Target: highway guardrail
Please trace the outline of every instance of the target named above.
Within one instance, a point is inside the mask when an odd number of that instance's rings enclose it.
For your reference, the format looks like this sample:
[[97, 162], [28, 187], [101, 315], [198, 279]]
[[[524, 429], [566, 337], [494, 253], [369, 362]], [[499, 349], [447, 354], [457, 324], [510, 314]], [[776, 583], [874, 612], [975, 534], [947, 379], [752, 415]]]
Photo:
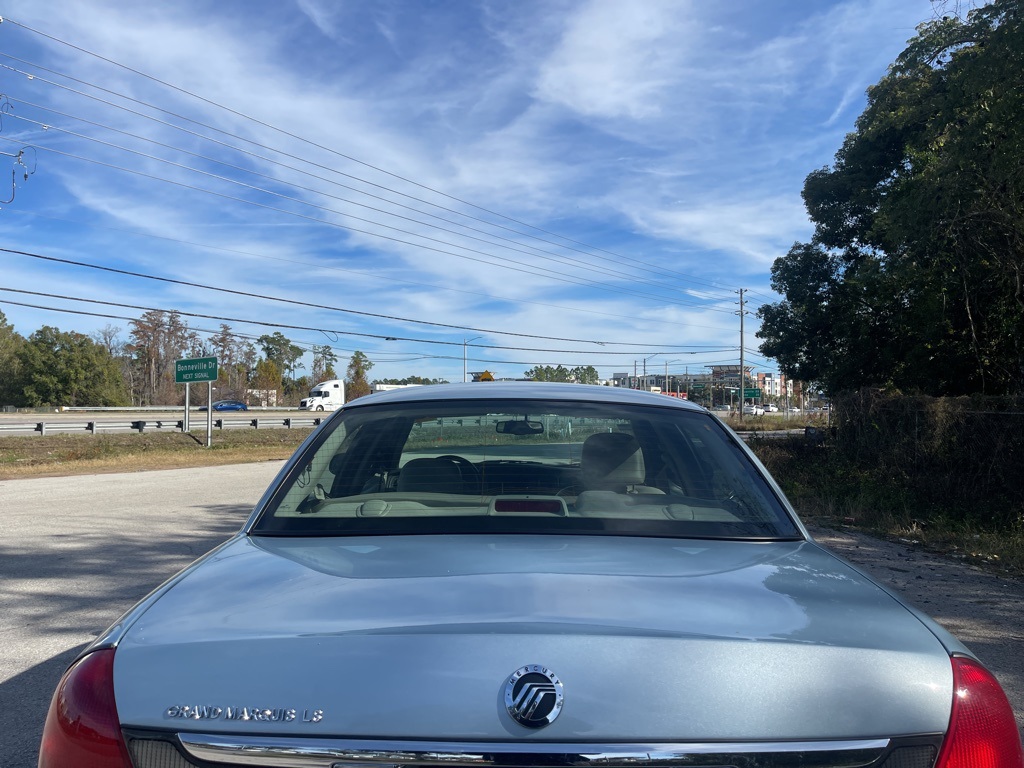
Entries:
[[[182, 431], [183, 419], [133, 419], [117, 421], [94, 421], [71, 422], [65, 421], [43, 422], [0, 423], [0, 434], [13, 434], [36, 433], [42, 436], [80, 432], [87, 432], [94, 435], [104, 432], [116, 432], [135, 431], [141, 433], [148, 431]], [[276, 418], [256, 417], [258, 418], [213, 419], [213, 426], [217, 429], [249, 428], [253, 429], [298, 428], [314, 428], [322, 422], [324, 417], [294, 417]], [[205, 419], [194, 419], [191, 424], [193, 430], [205, 430]]]

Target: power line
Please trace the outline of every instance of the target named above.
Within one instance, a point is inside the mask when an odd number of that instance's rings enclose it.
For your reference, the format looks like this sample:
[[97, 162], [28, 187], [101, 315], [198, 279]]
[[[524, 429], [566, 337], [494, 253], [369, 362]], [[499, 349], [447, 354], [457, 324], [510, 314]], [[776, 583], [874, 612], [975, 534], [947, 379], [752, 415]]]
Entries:
[[773, 302], [777, 301], [777, 297], [772, 297], [760, 292], [753, 289], [747, 289], [749, 293], [751, 293], [762, 297], [768, 301]]
[[[637, 279], [633, 274], [614, 269], [596, 267], [590, 263], [564, 256], [474, 227], [375, 195], [354, 188], [267, 157], [250, 152], [188, 131], [191, 135], [195, 135], [230, 149], [266, 162], [325, 182], [418, 214], [450, 224], [494, 239], [481, 238], [353, 200], [292, 182], [286, 182], [276, 177], [165, 143], [46, 106], [15, 98], [20, 104], [90, 125], [98, 128], [226, 167], [236, 171], [262, 178], [300, 190], [411, 222], [521, 253], [578, 264], [589, 269], [598, 269], [605, 274], [616, 275]], [[137, 154], [141, 153], [47, 123], [10, 113], [9, 117], [90, 141]], [[644, 266], [645, 262], [631, 260], [637, 262], [639, 270], [663, 277], [671, 277], [683, 274], [661, 268], [651, 268]], [[144, 118], [156, 120], [150, 116], [101, 100], [100, 101]], [[167, 122], [155, 120], [160, 124], [179, 130], [184, 130]], [[646, 278], [643, 283], [664, 287], [663, 283], [654, 283]], [[693, 289], [671, 289], [675, 291], [689, 293]], [[147, 158], [170, 162], [162, 158], [155, 158], [149, 155], [142, 155]], [[207, 175], [214, 175], [194, 168], [186, 168]], [[511, 243], [518, 247], [503, 245], [502, 242]], [[720, 298], [710, 295], [708, 299]], [[608, 261], [614, 260], [598, 257]], [[621, 260], [613, 263], [621, 264]]]
[[[459, 258], [558, 281], [641, 298], [648, 298], [674, 305], [727, 313], [729, 310], [686, 303], [660, 296], [618, 288], [602, 282], [576, 279], [564, 276], [550, 269], [521, 262], [412, 232], [372, 222], [377, 225], [432, 242], [450, 246], [499, 260], [521, 265], [527, 269], [509, 266], [460, 253], [409, 241], [384, 234], [342, 224], [199, 187], [174, 180], [63, 151], [31, 142], [17, 141], [0, 135], [1, 140], [70, 158], [217, 197], [333, 227]], [[229, 182], [253, 189], [258, 189], [240, 182], [224, 179]], [[347, 214], [324, 208], [329, 211], [343, 215]], [[317, 208], [323, 207], [309, 204]], [[551, 273], [546, 275], [539, 272]]]
[[[277, 183], [344, 203], [357, 206], [426, 227], [512, 251], [563, 264], [576, 264], [607, 275], [628, 278], [634, 281], [664, 289], [664, 284], [636, 277], [631, 273], [594, 266], [580, 260], [551, 253], [529, 246], [530, 250], [503, 244], [388, 211], [290, 182], [284, 182], [269, 175], [237, 166], [203, 155], [81, 118], [58, 113], [73, 119], [116, 133]], [[109, 142], [55, 125], [11, 113], [7, 117], [113, 149], [166, 164], [204, 176], [292, 202], [347, 217], [351, 219], [459, 248], [467, 247], [443, 240], [436, 240], [421, 234], [310, 202], [305, 200], [180, 163]], [[506, 257], [471, 249], [465, 249], [502, 260]], [[670, 288], [674, 292], [689, 293], [681, 289]], [[678, 303], [699, 308], [704, 305]], [[514, 243], [510, 238], [498, 238]], [[524, 262], [512, 261], [524, 266]]]
[[[519, 347], [503, 345], [467, 343], [460, 341], [449, 341], [340, 330], [236, 318], [174, 310], [56, 294], [4, 287], [0, 286], [0, 291], [40, 297], [131, 309], [146, 312], [173, 312], [181, 316], [255, 325], [292, 330], [310, 331], [341, 336], [353, 336], [392, 341], [402, 341], [449, 346], [469, 346], [478, 348], [551, 353], [634, 357], [641, 353], [636, 351], [612, 352], [597, 350], [575, 350]], [[684, 349], [674, 348], [669, 354], [703, 354], [710, 350], [691, 351]]]
[[[477, 209], [532, 229], [591, 249], [585, 251], [548, 240], [471, 215], [340, 171], [302, 158], [302, 162], [389, 192], [445, 211], [526, 237], [608, 261], [612, 260], [593, 252], [599, 251], [615, 257], [615, 262], [631, 261], [651, 267], [655, 265], [559, 235], [460, 199], [384, 170], [255, 119], [224, 106], [174, 86], [56, 38], [50, 38], [56, 41], [212, 105], [312, 146]], [[292, 156], [288, 153], [151, 104], [7, 54], [0, 53], [6, 57], [126, 100], [158, 111], [239, 141], [270, 151]], [[4, 65], [2, 67], [42, 82], [120, 109], [125, 108], [94, 96]], [[722, 289], [720, 284], [672, 270], [665, 270], [683, 280]], [[12, 23], [46, 37], [50, 36], [12, 21]], [[211, 142], [216, 140], [191, 131], [187, 132]], [[132, 110], [126, 110], [147, 119], [157, 119]], [[220, 142], [215, 142], [239, 152], [245, 151]], [[157, 121], [179, 130], [185, 129], [163, 121]]]
[[[544, 307], [617, 319], [636, 320], [635, 316], [621, 315], [576, 307], [568, 307], [543, 302], [499, 296], [436, 284], [413, 281], [390, 275], [383, 277], [377, 272], [369, 272], [330, 265], [298, 260], [184, 240], [124, 228], [101, 225], [95, 223], [46, 215], [14, 208], [7, 208], [4, 214], [28, 216], [67, 223], [90, 228], [103, 230], [224, 253], [273, 261], [313, 268], [354, 274], [375, 279], [385, 279], [390, 283], [397, 283], [481, 297], [490, 300]], [[722, 327], [698, 325], [687, 323], [685, 327], [721, 331]]]
[[[138, 318], [66, 308], [39, 305], [0, 298], [0, 304], [24, 307], [32, 309], [105, 319], [122, 320], [128, 322], [135, 322]], [[218, 320], [229, 320], [233, 322], [282, 328], [308, 330], [318, 332], [323, 332], [319, 329], [291, 326], [261, 321], [241, 320], [202, 315], [174, 310], [150, 309], [153, 311], [190, 317], [199, 317]], [[538, 361], [496, 360], [480, 358], [467, 358], [476, 362], [500, 365], [543, 365], [548, 363]], [[128, 307], [132, 306], [85, 299], [80, 299], [23, 291], [16, 292], [84, 302]], [[462, 355], [419, 355], [416, 359], [462, 360]], [[558, 350], [532, 350], [519, 348], [495, 347], [488, 345], [469, 344], [470, 347], [485, 348], [509, 349], [521, 351], [558, 352]], [[732, 351], [728, 349], [716, 349], [697, 352], [677, 352], [688, 355], [709, 354]], [[331, 332], [341, 335], [350, 335], [388, 339], [393, 337], [375, 336], [371, 334], [348, 333], [337, 331]], [[598, 363], [592, 367], [598, 368], [622, 367], [625, 363]], [[406, 339], [395, 340], [420, 341], [427, 343], [444, 343], [457, 346], [462, 346], [462, 342], [431, 342], [426, 340]], [[231, 335], [251, 339], [253, 336], [232, 330]], [[632, 357], [636, 353], [616, 353], [582, 352], [578, 354], [627, 354]], [[221, 332], [207, 329], [189, 328], [193, 330], [214, 334]], [[0, 291], [9, 291], [13, 289], [0, 288]], [[310, 346], [318, 346], [308, 342], [304, 342]], [[372, 354], [387, 354], [378, 351]], [[714, 361], [710, 364], [729, 361]], [[396, 353], [394, 354], [412, 354], [412, 353]], [[702, 364], [695, 361], [694, 365]], [[386, 361], [390, 362], [403, 362], [401, 361]]]
[[0, 252], [23, 256], [47, 262], [64, 264], [150, 280], [241, 296], [337, 312], [400, 322], [404, 322], [478, 333], [565, 342], [598, 344], [604, 346], [643, 346], [649, 348], [711, 347], [715, 345], [682, 345], [640, 344], [633, 342], [618, 342], [558, 337], [488, 329], [407, 318], [396, 316], [338, 307], [220, 287], [194, 282], [88, 263], [81, 261], [50, 256], [22, 250], [0, 247]]

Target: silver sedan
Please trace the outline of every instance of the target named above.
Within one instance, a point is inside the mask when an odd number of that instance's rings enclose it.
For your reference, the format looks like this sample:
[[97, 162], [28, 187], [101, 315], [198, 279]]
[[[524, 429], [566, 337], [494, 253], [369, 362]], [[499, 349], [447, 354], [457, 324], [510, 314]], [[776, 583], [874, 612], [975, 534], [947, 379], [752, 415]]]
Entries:
[[1007, 697], [977, 657], [926, 616], [811, 540], [778, 487], [751, 453], [716, 416], [688, 402], [650, 393], [563, 384], [482, 383], [423, 387], [374, 395], [347, 404], [314, 432], [274, 481], [240, 533], [164, 584], [109, 629], [70, 667], [55, 693], [41, 745], [40, 768], [181, 768], [225, 766], [319, 766], [323, 768], [591, 766], [893, 768], [1022, 768], [1021, 745]]

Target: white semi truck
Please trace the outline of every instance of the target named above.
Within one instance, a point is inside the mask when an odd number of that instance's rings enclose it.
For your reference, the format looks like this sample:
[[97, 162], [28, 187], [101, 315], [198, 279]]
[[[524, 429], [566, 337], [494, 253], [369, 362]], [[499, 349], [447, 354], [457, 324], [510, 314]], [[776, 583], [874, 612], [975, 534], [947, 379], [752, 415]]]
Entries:
[[299, 409], [309, 411], [334, 411], [345, 403], [345, 389], [343, 380], [329, 380], [317, 384], [311, 389], [307, 398], [301, 400]]

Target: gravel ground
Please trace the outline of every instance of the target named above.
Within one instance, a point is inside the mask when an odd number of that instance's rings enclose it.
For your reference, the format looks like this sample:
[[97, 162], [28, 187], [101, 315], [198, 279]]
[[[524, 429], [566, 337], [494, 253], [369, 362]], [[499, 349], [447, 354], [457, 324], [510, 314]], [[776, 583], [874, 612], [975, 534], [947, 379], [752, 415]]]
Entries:
[[1015, 710], [1018, 727], [1024, 737], [1024, 581], [986, 571], [976, 566], [896, 541], [881, 540], [854, 530], [837, 530], [807, 525], [816, 540], [860, 568], [881, 583], [896, 590], [910, 602], [935, 619], [975, 653], [995, 674], [1003, 686]]

